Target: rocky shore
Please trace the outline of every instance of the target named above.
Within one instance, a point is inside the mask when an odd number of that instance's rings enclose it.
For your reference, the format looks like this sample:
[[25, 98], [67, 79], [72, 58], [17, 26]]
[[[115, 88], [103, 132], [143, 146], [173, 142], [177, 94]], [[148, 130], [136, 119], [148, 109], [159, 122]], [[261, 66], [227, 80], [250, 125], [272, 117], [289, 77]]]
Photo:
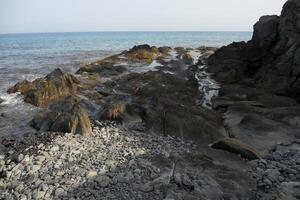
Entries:
[[23, 81], [8, 89], [9, 94], [18, 92], [24, 97], [24, 101], [40, 108], [30, 124], [37, 132], [25, 134], [21, 141], [3, 139], [0, 154], [0, 199], [179, 199], [283, 199], [300, 199], [300, 115], [298, 78], [299, 74], [298, 56], [299, 12], [300, 3], [295, 0], [289, 0], [284, 6], [281, 16], [263, 16], [254, 27], [253, 39], [246, 43], [235, 43], [219, 49], [208, 47], [201, 47], [193, 49], [179, 47], [175, 48], [140, 45], [116, 55], [83, 66], [73, 75], [57, 69], [45, 77], [32, 81]]

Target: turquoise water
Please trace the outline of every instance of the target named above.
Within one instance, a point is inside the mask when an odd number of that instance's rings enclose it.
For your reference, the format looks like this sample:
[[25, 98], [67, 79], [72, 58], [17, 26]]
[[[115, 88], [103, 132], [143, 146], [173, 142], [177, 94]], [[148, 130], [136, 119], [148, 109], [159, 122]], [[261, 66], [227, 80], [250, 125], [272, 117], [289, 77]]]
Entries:
[[[135, 45], [142, 44], [146, 44], [158, 46], [165, 46], [176, 47], [180, 46], [185, 47], [213, 46], [218, 47], [229, 44], [234, 41], [246, 41], [250, 39], [252, 34], [251, 32], [95, 32], [91, 33], [47, 33], [25, 34], [0, 34], [0, 97], [6, 101], [0, 107], [0, 114], [5, 113], [6, 118], [11, 120], [4, 120], [0, 117], [0, 133], [8, 135], [27, 130], [27, 123], [31, 116], [27, 114], [36, 109], [23, 103], [20, 96], [6, 94], [7, 88], [24, 79], [32, 80], [48, 73], [55, 68], [60, 67], [69, 72], [73, 72], [79, 68], [80, 64], [97, 60], [112, 54], [117, 53], [130, 48]], [[17, 127], [15, 121], [19, 121]], [[15, 129], [19, 126], [19, 132]], [[25, 114], [26, 118], [20, 116], [24, 116]]]

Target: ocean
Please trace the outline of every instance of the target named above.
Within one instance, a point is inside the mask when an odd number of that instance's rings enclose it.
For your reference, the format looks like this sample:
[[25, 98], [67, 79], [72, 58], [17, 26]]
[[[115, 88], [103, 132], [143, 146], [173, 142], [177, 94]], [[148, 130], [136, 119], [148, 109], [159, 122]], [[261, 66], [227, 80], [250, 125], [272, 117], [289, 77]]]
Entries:
[[158, 46], [183, 47], [190, 47], [194, 48], [202, 46], [209, 46], [220, 47], [228, 44], [234, 41], [247, 41], [251, 39], [252, 32], [89, 32], [83, 33], [43, 33], [21, 34], [0, 34], [0, 97], [6, 101], [0, 105], [0, 139], [10, 137], [17, 138], [32, 130], [28, 124], [31, 119], [38, 109], [30, 105], [23, 102], [21, 96], [16, 94], [9, 95], [5, 92], [9, 87], [24, 79], [31, 80], [38, 78], [45, 75], [58, 67], [70, 72], [74, 72], [79, 68], [81, 64], [94, 61], [130, 48], [135, 45], [146, 44]]

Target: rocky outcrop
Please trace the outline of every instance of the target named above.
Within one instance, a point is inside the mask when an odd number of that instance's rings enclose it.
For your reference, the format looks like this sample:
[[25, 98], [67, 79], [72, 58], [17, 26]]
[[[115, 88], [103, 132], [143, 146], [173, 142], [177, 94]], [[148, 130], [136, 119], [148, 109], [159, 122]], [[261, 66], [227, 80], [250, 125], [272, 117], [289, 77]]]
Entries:
[[66, 96], [73, 94], [77, 90], [77, 86], [78, 80], [72, 75], [64, 72], [60, 69], [55, 69], [55, 70], [46, 76], [47, 77], [37, 79], [31, 82], [26, 80], [16, 84], [16, 85], [8, 89], [8, 93], [13, 93], [20, 92], [24, 97], [24, 101], [32, 104], [36, 106], [41, 106], [46, 105], [54, 101]]
[[[201, 98], [201, 94], [198, 89], [198, 84], [193, 72], [191, 72], [192, 68], [190, 68], [185, 71], [181, 71], [176, 74], [163, 73], [159, 71], [149, 72], [138, 74], [130, 74], [121, 78], [115, 82], [115, 90], [129, 95], [130, 100], [120, 104], [113, 104], [113, 108], [119, 108], [117, 109], [109, 109], [118, 114], [123, 112], [126, 104], [126, 109], [130, 108], [130, 113], [135, 113], [142, 118], [147, 132], [166, 135], [169, 134], [185, 138], [193, 139], [201, 143], [206, 144], [213, 142], [225, 137], [225, 131], [222, 124], [222, 119], [213, 111], [209, 111], [197, 105], [198, 98]], [[120, 97], [115, 96], [114, 99], [118, 99]]]
[[54, 104], [50, 105], [48, 109], [37, 114], [32, 121], [32, 126], [36, 129], [42, 131], [48, 131], [79, 134], [88, 137], [91, 132], [91, 126], [88, 114], [86, 110], [80, 105], [80, 99], [74, 96], [69, 96], [63, 100]]
[[[138, 45], [140, 46], [135, 46], [131, 49], [128, 51], [121, 53], [129, 59], [133, 61], [145, 61], [150, 62], [157, 58], [160, 54], [160, 50], [156, 47], [154, 46], [152, 47], [148, 45]], [[164, 50], [163, 48], [162, 50]]]
[[252, 39], [248, 43], [243, 42], [235, 43], [219, 49], [216, 53], [209, 58], [208, 63], [210, 66], [209, 70], [215, 74], [215, 78], [220, 82], [225, 83], [231, 83], [254, 84], [255, 86], [273, 94], [289, 96], [294, 98], [300, 101], [300, 62], [299, 58], [300, 54], [300, 42], [299, 37], [300, 25], [300, 2], [297, 0], [288, 0], [284, 6], [282, 11], [281, 16], [267, 16], [261, 17], [259, 21], [254, 25], [254, 31]]
[[182, 55], [182, 59], [185, 64], [189, 65], [193, 64], [193, 58], [189, 53], [185, 53]]
[[88, 64], [80, 68], [76, 73], [77, 74], [82, 74], [86, 73], [91, 74], [96, 74], [100, 76], [100, 78], [103, 77], [110, 77], [119, 75], [125, 72], [126, 70], [127, 69], [123, 66], [117, 66], [113, 65], [115, 64], [110, 58], [106, 58], [108, 59], [100, 61], [94, 63]]
[[132, 125], [136, 125], [142, 123], [142, 119], [139, 114], [138, 107], [133, 104], [128, 97], [119, 95], [115, 95], [111, 97], [110, 97], [108, 101], [106, 103], [98, 113], [98, 119], [100, 120], [104, 120], [115, 121], [123, 124]]

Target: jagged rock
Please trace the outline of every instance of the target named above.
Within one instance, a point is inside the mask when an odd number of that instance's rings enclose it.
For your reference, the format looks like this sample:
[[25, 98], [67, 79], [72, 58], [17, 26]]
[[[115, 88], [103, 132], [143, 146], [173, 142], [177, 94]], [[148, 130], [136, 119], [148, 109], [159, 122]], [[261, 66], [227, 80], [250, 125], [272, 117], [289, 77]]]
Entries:
[[4, 102], [4, 100], [0, 98], [0, 104]]
[[198, 48], [197, 48], [200, 52], [201, 53], [201, 57], [205, 59], [209, 58], [210, 56], [216, 52], [217, 48], [216, 47], [212, 47], [202, 46]]
[[185, 64], [189, 65], [193, 64], [193, 58], [188, 52], [182, 55], [182, 59]]
[[158, 48], [154, 46], [152, 47], [148, 46], [150, 45], [144, 44], [146, 45], [141, 45], [135, 46], [131, 49], [128, 51], [123, 52], [121, 55], [123, 55], [130, 60], [135, 61], [145, 61], [150, 62], [157, 58], [160, 54], [160, 52]]
[[126, 70], [127, 69], [123, 66], [114, 66], [114, 63], [106, 61], [101, 61], [99, 62], [98, 62], [86, 65], [80, 68], [76, 73], [77, 74], [89, 73], [90, 74], [97, 74], [101, 77], [109, 77], [118, 75], [124, 73]]
[[300, 61], [299, 57], [300, 53], [300, 42], [299, 38], [300, 26], [300, 12], [299, 8], [300, 4], [299, 0], [288, 0], [284, 6], [280, 16], [267, 16], [261, 17], [259, 21], [255, 25], [252, 40], [246, 43], [245, 42], [235, 43], [221, 48], [213, 55], [208, 59], [209, 71], [215, 73], [215, 77], [219, 82], [226, 83], [235, 83], [240, 82], [246, 78], [254, 78], [256, 86], [263, 89], [268, 92], [279, 95], [290, 96], [298, 100], [300, 99], [300, 69]]
[[224, 151], [229, 151], [229, 152], [241, 155], [241, 157], [246, 158], [251, 160], [260, 159], [261, 157], [257, 151], [253, 148], [235, 139], [231, 139], [227, 138], [228, 139], [223, 139], [213, 144], [212, 143], [212, 148], [226, 150]]
[[121, 122], [119, 123], [132, 124], [140, 123], [143, 121], [142, 120], [138, 113], [139, 113], [138, 108], [131, 103], [126, 97], [118, 96], [112, 96], [103, 107], [101, 111], [98, 114], [100, 120], [107, 120]]
[[159, 52], [166, 55], [169, 54], [172, 49], [171, 47], [159, 47], [158, 50], [159, 48]]
[[77, 97], [69, 96], [63, 100], [54, 104], [50, 106], [48, 110], [40, 112], [36, 115], [32, 121], [32, 125], [35, 129], [43, 131], [48, 131], [79, 134], [88, 137], [91, 132], [91, 126], [88, 114], [84, 108], [80, 105], [80, 101]]
[[37, 79], [31, 82], [26, 80], [16, 84], [16, 85], [8, 89], [8, 93], [13, 93], [20, 92], [24, 97], [24, 101], [33, 105], [38, 106], [46, 105], [53, 101], [66, 96], [73, 94], [77, 90], [77, 86], [78, 80], [72, 75], [64, 72], [60, 69], [55, 69], [55, 70], [46, 76], [47, 77]]
[[183, 47], [176, 47], [174, 48], [179, 55], [184, 54], [186, 51], [187, 50]]

